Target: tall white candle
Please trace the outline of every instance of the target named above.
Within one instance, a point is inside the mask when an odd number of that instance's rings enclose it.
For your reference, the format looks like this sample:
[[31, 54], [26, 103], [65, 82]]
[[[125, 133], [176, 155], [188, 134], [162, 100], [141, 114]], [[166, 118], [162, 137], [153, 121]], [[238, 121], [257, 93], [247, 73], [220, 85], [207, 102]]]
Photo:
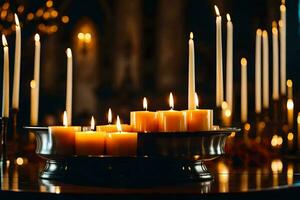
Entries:
[[195, 64], [194, 47], [193, 34], [191, 31], [190, 35], [189, 44], [189, 66], [188, 91], [188, 109], [191, 110], [196, 109], [195, 100]]
[[272, 94], [273, 100], [279, 100], [279, 55], [278, 38], [278, 32], [276, 22], [273, 22], [272, 32], [273, 50], [273, 96]]
[[286, 2], [282, 2], [282, 4], [280, 7], [280, 19], [279, 23], [280, 33], [280, 68], [281, 90], [281, 95], [286, 95], [286, 55], [286, 6], [283, 4]]
[[73, 83], [72, 85], [73, 79], [73, 69], [72, 56], [72, 52], [70, 48], [69, 47], [66, 51], [67, 57], [67, 78], [66, 95], [66, 109], [67, 113], [68, 125], [71, 125], [72, 123], [72, 91]]
[[261, 113], [261, 100], [262, 102], [261, 93], [261, 41], [262, 33], [261, 29], [257, 29], [256, 33], [256, 37], [255, 56], [255, 111], [257, 114]]
[[226, 101], [228, 104], [229, 109], [232, 111], [233, 101], [233, 26], [230, 15], [228, 13], [227, 16], [227, 50], [226, 69]]
[[9, 50], [7, 42], [5, 35], [2, 35], [2, 42], [3, 46], [4, 54], [3, 76], [3, 89], [2, 106], [2, 117], [4, 117], [8, 118], [9, 116]]
[[286, 86], [287, 84], [287, 97], [288, 99], [292, 99], [293, 97], [293, 91], [292, 87], [293, 89], [293, 84], [292, 80], [288, 79], [290, 80], [287, 80]]
[[268, 109], [269, 107], [269, 49], [268, 38], [268, 34], [266, 30], [264, 30], [263, 33], [263, 107], [264, 109]]
[[38, 125], [38, 115], [35, 113], [37, 113], [36, 109], [37, 107], [35, 106], [36, 102], [34, 101], [36, 101], [35, 94], [35, 86], [36, 88], [35, 80], [31, 80], [30, 85], [30, 99], [31, 97], [30, 102], [30, 125], [34, 126]]
[[34, 105], [33, 103], [35, 113], [33, 114], [35, 119], [36, 119], [36, 125], [38, 124], [39, 106], [39, 95], [40, 77], [40, 48], [41, 50], [40, 38], [39, 34], [35, 34], [35, 47], [34, 64], [34, 79], [35, 83], [34, 96]]
[[15, 51], [14, 70], [13, 88], [12, 101], [12, 108], [15, 109], [19, 109], [19, 94], [20, 80], [21, 54], [21, 28], [19, 22], [18, 16], [15, 14], [16, 32], [15, 47]]
[[214, 8], [217, 16], [216, 17], [216, 105], [217, 107], [221, 107], [224, 98], [223, 95], [223, 68], [222, 49], [222, 19], [220, 15], [218, 7], [215, 4]]
[[247, 60], [244, 58], [242, 58], [241, 61], [241, 121], [242, 123], [246, 123], [247, 121], [248, 109], [247, 92]]

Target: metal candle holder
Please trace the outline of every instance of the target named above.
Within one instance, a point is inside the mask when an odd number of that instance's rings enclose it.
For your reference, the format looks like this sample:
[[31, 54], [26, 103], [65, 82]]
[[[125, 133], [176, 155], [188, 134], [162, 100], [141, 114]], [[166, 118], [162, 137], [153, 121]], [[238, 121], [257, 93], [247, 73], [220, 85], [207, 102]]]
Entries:
[[8, 118], [6, 117], [2, 117], [1, 120], [1, 161], [4, 166], [6, 164], [7, 156], [7, 136], [8, 122]]

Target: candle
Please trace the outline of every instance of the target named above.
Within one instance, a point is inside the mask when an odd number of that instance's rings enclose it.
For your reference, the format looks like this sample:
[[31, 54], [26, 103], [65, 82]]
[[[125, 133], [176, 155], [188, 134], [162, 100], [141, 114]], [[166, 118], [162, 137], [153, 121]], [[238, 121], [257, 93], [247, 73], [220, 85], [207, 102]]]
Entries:
[[94, 131], [95, 127], [95, 122], [94, 117], [92, 117], [91, 122], [91, 130], [89, 131], [76, 132], [75, 135], [75, 149], [76, 155], [83, 155], [87, 156], [88, 155], [104, 155], [105, 145], [106, 132], [100, 131]]
[[53, 154], [60, 155], [64, 155], [73, 156], [75, 152], [75, 132], [77, 132], [81, 130], [81, 126], [68, 126], [67, 116], [67, 112], [65, 110], [63, 117], [63, 125], [65, 126], [49, 126], [49, 132], [52, 143], [48, 145], [54, 145], [52, 149], [54, 150]]
[[107, 154], [113, 156], [132, 156], [136, 155], [137, 151], [137, 133], [135, 132], [123, 132], [122, 129], [120, 121], [119, 116], [117, 116], [117, 121], [116, 125], [117, 129], [117, 132], [110, 133], [109, 132], [106, 140]]
[[279, 100], [279, 57], [278, 40], [278, 33], [277, 26], [276, 22], [273, 22], [272, 25], [272, 32], [273, 50], [273, 100]]
[[286, 9], [285, 2], [282, 2], [282, 4], [280, 7], [280, 19], [279, 23], [280, 35], [280, 69], [281, 89], [281, 95], [285, 96], [286, 94], [286, 85], [285, 87], [286, 79]]
[[244, 58], [242, 58], [241, 61], [241, 121], [242, 123], [246, 123], [247, 121], [248, 110], [247, 93], [247, 60]]
[[293, 139], [294, 141], [294, 134], [291, 132], [289, 132], [287, 136], [288, 144], [288, 150], [291, 150], [289, 151], [293, 150], [293, 145], [294, 147], [293, 143], [294, 145]]
[[298, 112], [297, 121], [297, 133], [298, 131], [297, 138], [297, 146], [299, 154], [300, 152], [300, 112]]
[[228, 127], [231, 125], [231, 109], [229, 107], [228, 103], [225, 101], [223, 101], [222, 106], [222, 122], [223, 126]]
[[262, 33], [261, 29], [257, 29], [256, 34], [256, 38], [255, 57], [255, 112], [258, 114], [262, 113], [261, 112], [261, 39]]
[[38, 115], [34, 114], [38, 112], [34, 109], [36, 109], [35, 102], [35, 86], [36, 88], [35, 80], [31, 80], [30, 85], [30, 94], [31, 96], [30, 103], [31, 101], [30, 106], [30, 123], [32, 126], [36, 126], [38, 121], [37, 116]]
[[73, 76], [73, 71], [72, 56], [72, 52], [70, 48], [67, 48], [66, 52], [67, 56], [67, 78], [66, 95], [66, 110], [68, 114], [68, 122], [70, 126], [72, 123], [72, 98]]
[[269, 107], [269, 55], [268, 38], [268, 34], [266, 30], [264, 30], [262, 35], [263, 37], [263, 107], [264, 109], [268, 109]]
[[187, 119], [187, 130], [190, 131], [202, 131], [211, 130], [213, 125], [212, 117], [213, 113], [213, 111], [209, 109], [198, 109], [198, 97], [196, 93], [195, 92], [195, 97], [194, 102], [195, 100], [196, 109], [192, 110], [188, 110], [184, 111]]
[[186, 131], [187, 129], [187, 121], [186, 114], [185, 112], [177, 111], [174, 110], [174, 99], [172, 93], [170, 93], [169, 100], [170, 110], [168, 111], [158, 111], [158, 128], [160, 132], [177, 132]]
[[21, 56], [21, 28], [19, 24], [19, 20], [17, 14], [15, 14], [16, 32], [15, 47], [15, 51], [14, 70], [13, 88], [12, 101], [12, 108], [15, 109], [19, 109], [19, 96], [20, 78], [20, 74]]
[[143, 101], [143, 107], [145, 111], [135, 111], [130, 113], [130, 123], [133, 130], [139, 132], [154, 132], [158, 130], [157, 112], [149, 112], [147, 109], [147, 100], [144, 96]]
[[4, 57], [3, 72], [3, 88], [2, 105], [2, 117], [6, 117], [7, 119], [9, 116], [9, 50], [7, 42], [5, 35], [2, 34], [2, 41], [4, 53], [3, 59]]
[[34, 64], [34, 79], [35, 83], [34, 96], [33, 104], [34, 110], [33, 116], [34, 122], [35, 123], [31, 125], [36, 125], [38, 124], [39, 106], [39, 96], [40, 70], [40, 50], [41, 46], [40, 42], [40, 38], [39, 34], [35, 34], [35, 47]]
[[228, 104], [230, 111], [232, 110], [233, 100], [233, 26], [230, 15], [228, 13], [227, 16], [227, 50], [226, 69], [226, 100]]
[[190, 35], [189, 44], [189, 70], [188, 87], [188, 109], [191, 110], [196, 109], [195, 100], [194, 102], [195, 96], [195, 64], [194, 51], [194, 47], [193, 34], [191, 31]]
[[[108, 124], [106, 125], [102, 125], [96, 126], [96, 130], [98, 131], [111, 132], [117, 132], [117, 128], [116, 124], [112, 124], [112, 113], [111, 108], [109, 108], [108, 113]], [[121, 127], [123, 131], [128, 132], [132, 131], [132, 126], [127, 124], [121, 124]]]
[[292, 99], [288, 99], [287, 102], [287, 113], [288, 125], [291, 130], [293, 127], [294, 107], [294, 103]]
[[218, 7], [216, 5], [214, 6], [217, 17], [216, 18], [216, 106], [220, 108], [223, 101], [223, 69], [222, 50], [222, 19], [220, 15]]
[[287, 84], [287, 95], [288, 99], [292, 99], [293, 97], [293, 89], [292, 88], [293, 84], [292, 80], [288, 79], [290, 80], [287, 80], [286, 86]]

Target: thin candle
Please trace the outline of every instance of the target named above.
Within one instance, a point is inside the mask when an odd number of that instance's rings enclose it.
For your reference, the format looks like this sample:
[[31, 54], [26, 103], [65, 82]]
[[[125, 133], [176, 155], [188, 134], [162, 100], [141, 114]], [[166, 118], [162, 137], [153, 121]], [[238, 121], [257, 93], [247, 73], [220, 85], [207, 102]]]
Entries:
[[222, 19], [218, 8], [215, 4], [214, 8], [217, 16], [216, 17], [216, 106], [220, 108], [223, 101], [223, 68], [222, 49]]
[[255, 111], [257, 114], [261, 113], [261, 100], [262, 102], [261, 93], [261, 41], [262, 33], [261, 29], [257, 29], [256, 34], [256, 38], [255, 57]]
[[70, 48], [69, 47], [66, 51], [67, 57], [67, 77], [66, 94], [66, 110], [68, 114], [68, 122], [70, 126], [72, 123], [72, 96], [73, 78], [73, 69], [72, 56], [72, 52]]
[[280, 69], [281, 91], [281, 95], [285, 96], [286, 94], [286, 54], [286, 8], [285, 3], [283, 0], [282, 3], [280, 7], [280, 19], [279, 23], [280, 37]]
[[19, 20], [17, 14], [15, 14], [16, 33], [15, 46], [15, 51], [14, 70], [13, 88], [12, 101], [12, 108], [15, 109], [19, 109], [19, 94], [20, 80], [21, 54], [21, 28], [19, 22]]
[[4, 117], [8, 118], [9, 116], [9, 50], [7, 42], [5, 35], [2, 34], [2, 41], [4, 53], [3, 75], [3, 88], [2, 105], [2, 117]]
[[34, 109], [36, 109], [35, 102], [36, 98], [35, 100], [35, 86], [36, 88], [35, 80], [31, 80], [30, 85], [31, 97], [30, 112], [30, 123], [32, 126], [36, 126], [38, 124], [37, 121], [38, 120], [37, 117], [39, 117], [35, 114], [38, 112]]
[[34, 109], [34, 113], [33, 113], [35, 121], [36, 120], [33, 125], [37, 125], [38, 124], [39, 106], [39, 95], [40, 77], [40, 48], [41, 50], [40, 38], [39, 34], [35, 34], [35, 38], [34, 36], [35, 42], [35, 47], [34, 64], [34, 79], [35, 83], [34, 96], [34, 102], [33, 106], [35, 107]]
[[189, 44], [189, 67], [188, 90], [188, 109], [191, 110], [196, 108], [194, 98], [195, 100], [194, 94], [195, 96], [195, 64], [194, 47], [193, 34], [191, 31], [190, 35]]
[[278, 33], [277, 26], [276, 22], [273, 22], [272, 25], [272, 32], [273, 50], [273, 96], [272, 94], [273, 100], [279, 100], [279, 55], [278, 38]]
[[230, 15], [228, 14], [226, 15], [227, 19], [227, 50], [226, 69], [226, 100], [228, 104], [229, 109], [232, 110], [233, 100], [233, 26]]
[[264, 109], [268, 109], [269, 107], [269, 49], [268, 38], [268, 34], [266, 30], [264, 30], [263, 33], [263, 107]]
[[241, 121], [242, 123], [246, 123], [247, 121], [248, 110], [247, 93], [247, 60], [244, 58], [242, 58], [241, 61]]
[[294, 119], [293, 121], [294, 115], [294, 103], [292, 99], [288, 99], [287, 102], [287, 113], [288, 125], [291, 130], [293, 127], [293, 123]]

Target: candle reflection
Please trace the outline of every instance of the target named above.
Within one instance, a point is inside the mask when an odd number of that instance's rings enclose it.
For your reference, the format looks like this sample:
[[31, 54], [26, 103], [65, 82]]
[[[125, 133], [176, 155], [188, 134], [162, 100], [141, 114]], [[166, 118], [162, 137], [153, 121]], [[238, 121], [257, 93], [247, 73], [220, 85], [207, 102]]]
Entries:
[[293, 164], [291, 163], [288, 164], [287, 173], [287, 183], [288, 185], [292, 185], [293, 183], [293, 179], [294, 173]]
[[9, 176], [8, 171], [9, 173], [9, 163], [7, 163], [7, 166], [3, 166], [2, 164], [0, 165], [1, 175], [1, 190], [9, 190]]
[[248, 171], [246, 170], [244, 170], [241, 175], [241, 191], [248, 191], [248, 178], [249, 180], [248, 175]]
[[12, 190], [15, 191], [19, 191], [19, 178], [18, 165], [15, 165], [13, 170], [13, 174], [12, 177], [13, 175], [12, 182]]
[[262, 175], [262, 170], [261, 169], [257, 169], [256, 172], [256, 189], [259, 189], [260, 191], [261, 187]]
[[219, 183], [219, 191], [222, 192], [228, 192], [229, 190], [229, 170], [227, 165], [223, 162], [218, 162], [217, 169], [218, 169]]
[[283, 164], [281, 160], [277, 159], [273, 160], [271, 164], [271, 168], [273, 173], [273, 185], [274, 187], [278, 187], [279, 183], [278, 176], [278, 174], [282, 172], [283, 166]]

